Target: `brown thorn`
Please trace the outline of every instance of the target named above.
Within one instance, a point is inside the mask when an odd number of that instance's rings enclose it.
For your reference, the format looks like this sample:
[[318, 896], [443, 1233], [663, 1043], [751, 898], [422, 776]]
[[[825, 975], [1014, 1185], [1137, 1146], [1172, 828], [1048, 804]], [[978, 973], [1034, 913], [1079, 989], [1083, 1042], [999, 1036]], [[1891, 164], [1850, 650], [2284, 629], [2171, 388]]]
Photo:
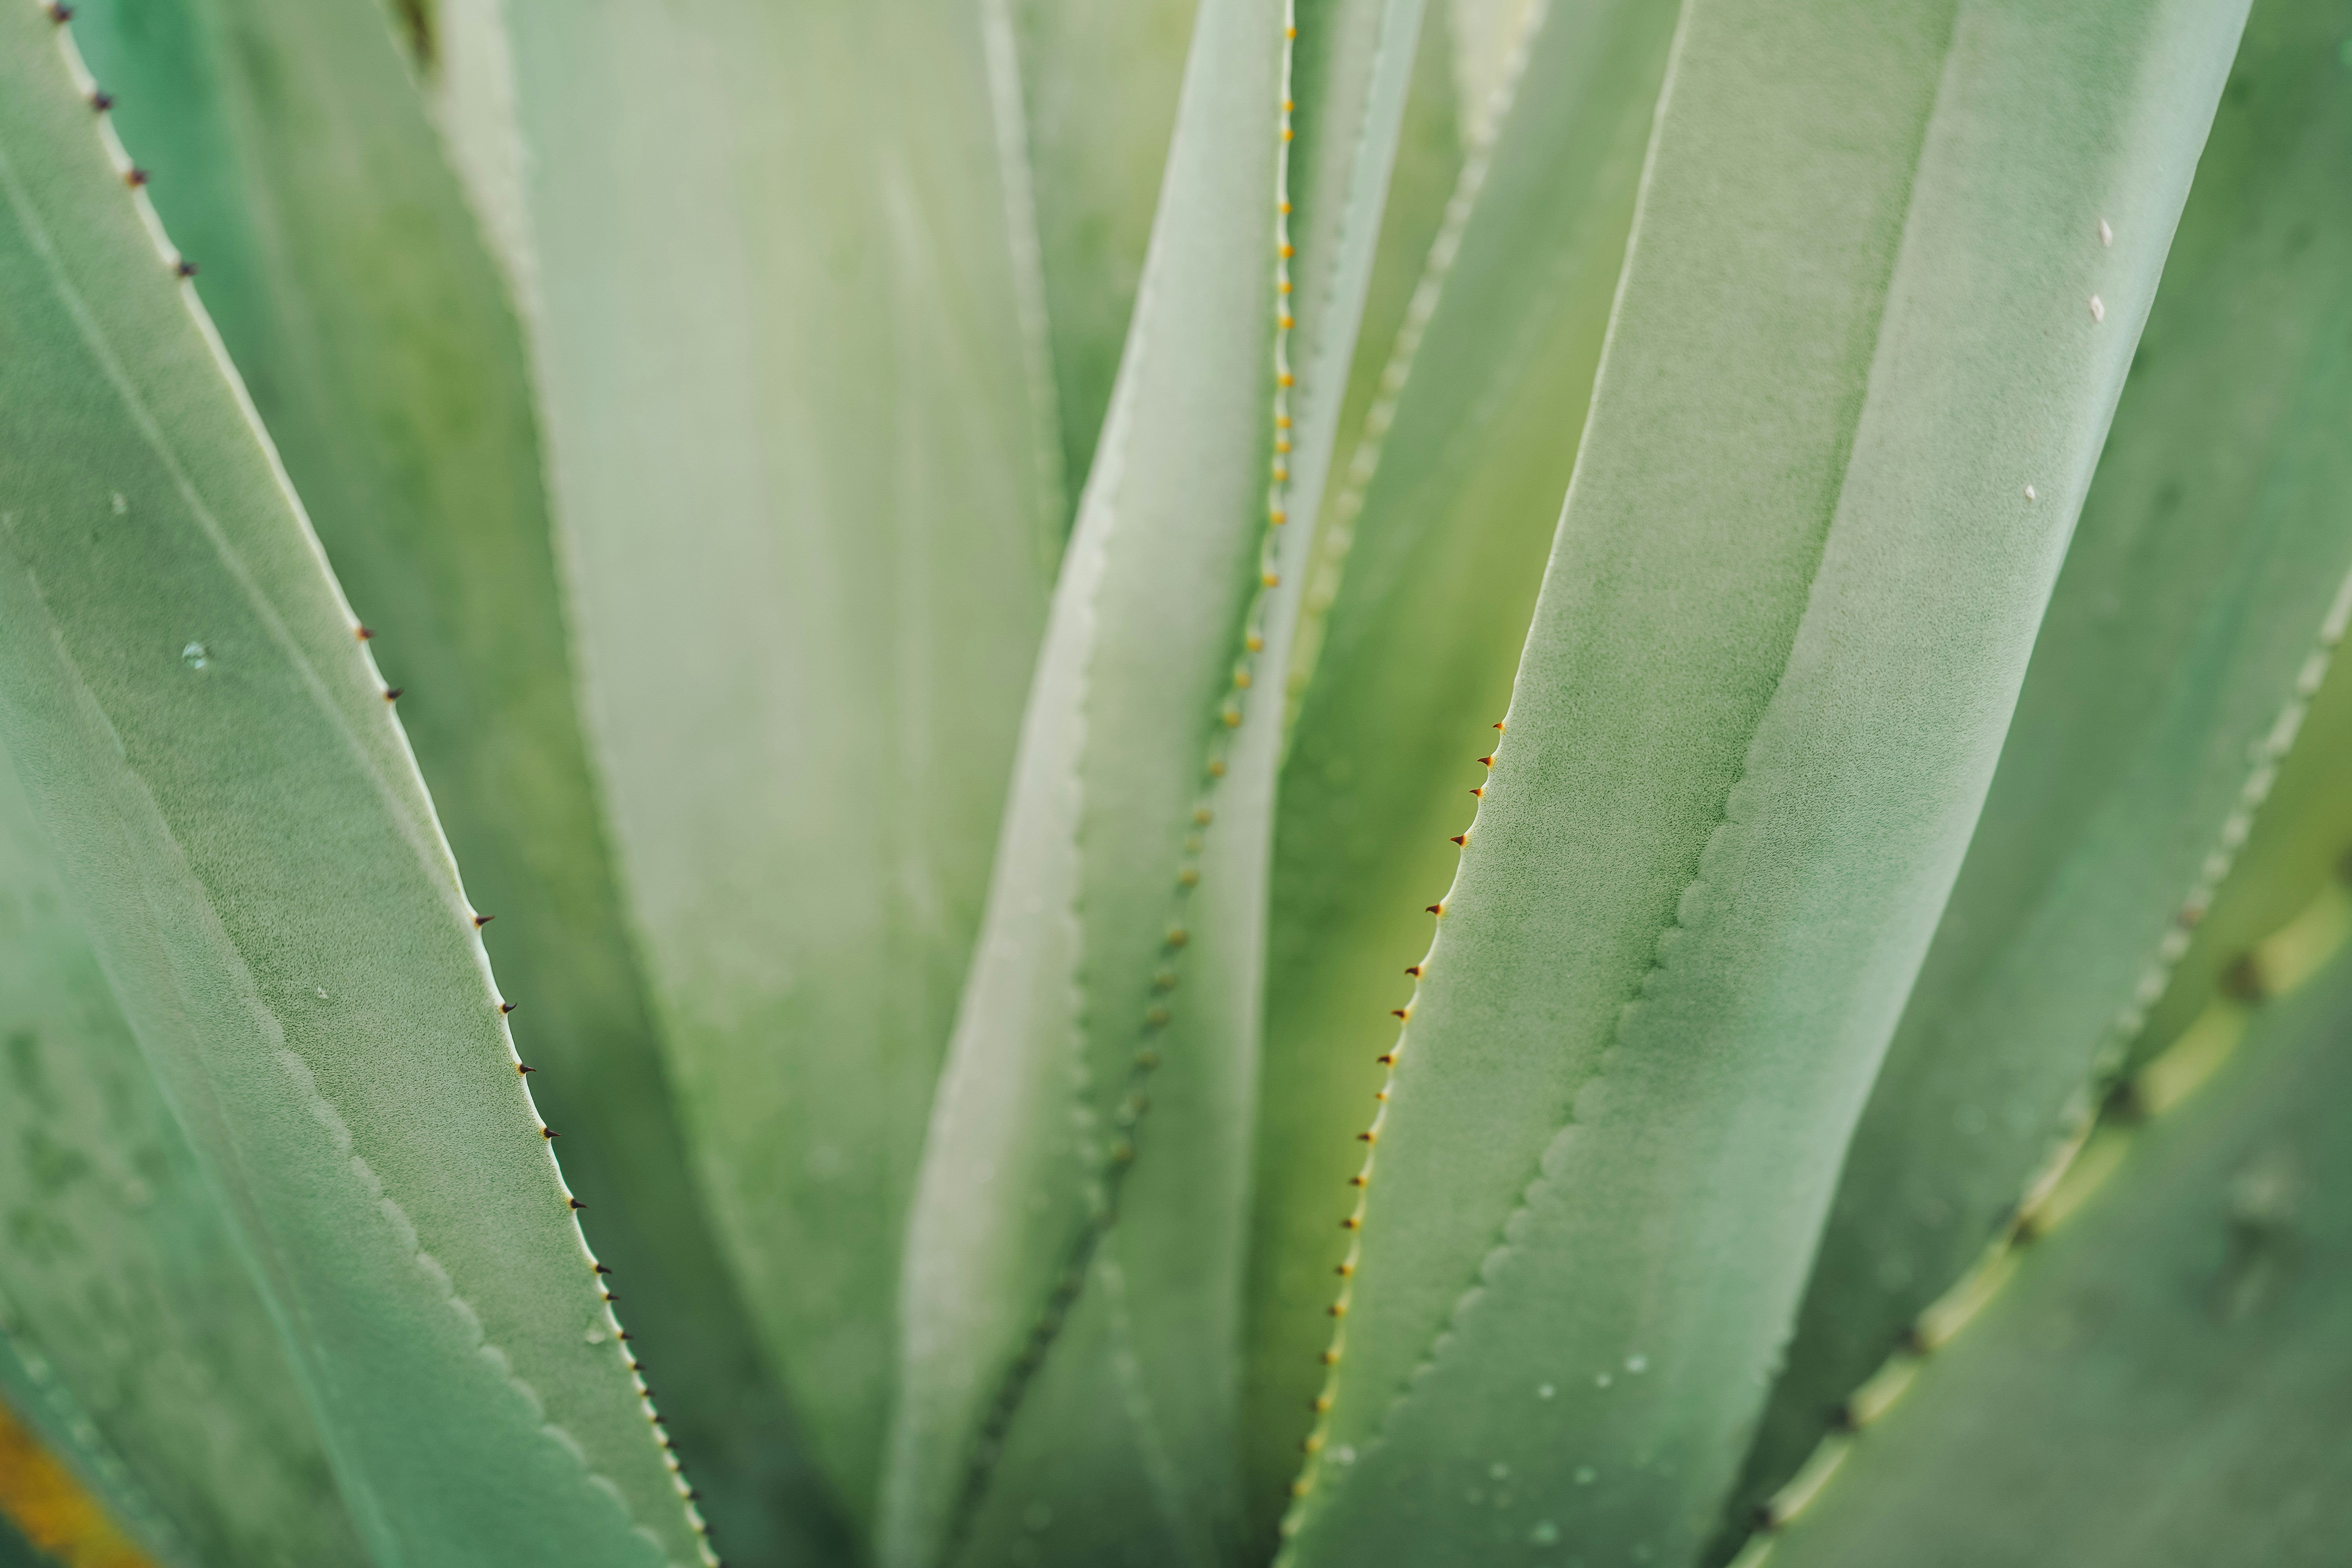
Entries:
[[1406, 1019], [1410, 1016], [1408, 1010], [1403, 1008], [1391, 1009], [1391, 1016], [1400, 1019]]
[[1420, 978], [1423, 973], [1423, 966], [1417, 963], [1416, 964], [1407, 967], [1404, 973], [1415, 978]]
[[1435, 915], [1442, 915], [1444, 911], [1444, 907], [1442, 903], [1426, 906], [1426, 912]]
[[600, 1275], [608, 1275], [613, 1272], [608, 1266], [604, 1265], [600, 1262], [596, 1262], [592, 1265], [592, 1272]]
[[1458, 847], [1466, 846], [1466, 834], [1453, 836], [1450, 841]]
[[542, 1126], [541, 1130], [544, 1140], [553, 1140], [561, 1135], [549, 1128]]
[[1479, 787], [1474, 787], [1470, 792], [1475, 796], [1483, 798], [1483, 786]]
[[134, 189], [143, 186], [148, 183], [149, 177], [146, 170], [134, 166], [125, 172], [124, 178], [127, 184]]
[[116, 101], [112, 95], [102, 90], [93, 92], [90, 100], [91, 106], [95, 111], [101, 113], [109, 111]]
[[472, 917], [473, 924], [478, 930], [485, 926], [497, 917], [492, 914], [477, 914]]
[[184, 258], [175, 261], [175, 275], [182, 279], [190, 279], [196, 275], [199, 270], [198, 265]]
[[391, 688], [385, 689], [383, 694], [384, 699], [388, 703], [396, 701], [405, 689], [398, 688]]
[[503, 1015], [511, 1014], [516, 1008], [516, 1004], [502, 1001], [499, 1005], [499, 1011]]
[[362, 642], [371, 640], [375, 634], [371, 627], [362, 625], [354, 628], [356, 639]]
[[518, 1062], [517, 1070], [519, 1076], [528, 1075], [537, 1070], [528, 1065]]
[[575, 1197], [566, 1197], [570, 1208], [576, 1211], [583, 1209], [588, 1206]]
[[73, 14], [73, 7], [68, 4], [56, 3], [47, 7], [50, 18], [54, 23], [62, 25], [69, 20]]
[[1478, 761], [1482, 765], [1489, 768], [1493, 766], [1495, 759], [1493, 755], [1482, 756]]

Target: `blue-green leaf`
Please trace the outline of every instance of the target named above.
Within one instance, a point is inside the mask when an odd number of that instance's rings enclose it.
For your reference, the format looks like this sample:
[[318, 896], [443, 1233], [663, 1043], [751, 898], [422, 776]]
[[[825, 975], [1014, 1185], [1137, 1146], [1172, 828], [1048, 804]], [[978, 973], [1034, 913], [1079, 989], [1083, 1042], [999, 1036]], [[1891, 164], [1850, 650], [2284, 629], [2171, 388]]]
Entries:
[[1332, 445], [1421, 16], [1416, 0], [1331, 0], [1297, 10], [1296, 61], [1284, 36], [1292, 7], [1262, 0], [1203, 0], [1137, 311], [1033, 690], [987, 919], [942, 1084], [908, 1244], [904, 1369], [883, 1527], [887, 1563], [1001, 1563], [1038, 1548], [1090, 1561], [1118, 1550], [1150, 1562], [1206, 1563], [1228, 1550], [1237, 1521], [1240, 1311], [1265, 868], [1282, 718], [1280, 674], [1297, 611], [1309, 529]]
[[378, 0], [96, 0], [76, 11], [77, 37], [115, 100], [112, 115], [174, 240], [203, 263], [196, 288], [249, 389], [391, 683], [404, 689], [403, 721], [477, 905], [498, 919], [487, 933], [540, 1104], [554, 1128], [590, 1240], [614, 1269], [644, 1364], [665, 1395], [666, 1422], [730, 1551], [765, 1557], [826, 1516], [698, 1203], [624, 922], [579, 733], [521, 336]]
[[1295, 1563], [1689, 1559], [1731, 1480], [1798, 1294], [1843, 1144], [1959, 866], [2244, 13], [2242, 5], [1989, 0], [1899, 5], [1694, 0], [1683, 12], [1590, 419], [1495, 764], [1414, 1002], [1372, 1157], [1328, 1415], [1295, 1518]]
[[47, 14], [20, 5], [0, 23], [0, 731], [110, 984], [284, 1333], [348, 1508], [377, 1564], [685, 1564], [703, 1557], [694, 1519], [625, 1353], [517, 1062], [469, 907], [390, 704], [292, 494], [149, 207], [127, 180]]
[[13, 1403], [117, 1516], [167, 1561], [282, 1568], [362, 1562], [283, 1345], [215, 1199], [115, 1001], [8, 759], [0, 754], [0, 1353], [17, 1375], [0, 1377]]
[[[1404, 336], [1371, 363], [1355, 454], [1327, 508], [1293, 680], [1313, 626], [1319, 647], [1283, 778], [1269, 918], [1267, 1025], [1254, 1205], [1250, 1395], [1252, 1503], [1271, 1511], [1285, 1506], [1324, 1370], [1337, 1267], [1346, 1256], [1358, 1144], [1387, 1070], [1380, 1064], [1429, 936], [1425, 907], [1449, 881], [1496, 718], [1504, 710], [1567, 484], [1621, 262], [1675, 12], [1668, 5], [1632, 3], [1549, 6], [1541, 30], [1521, 43], [1523, 82], [1492, 146], [1474, 147], [1419, 274]], [[1318, 595], [1333, 595], [1317, 626]]]
[[854, 1516], [869, 1510], [891, 1389], [900, 1237], [934, 1082], [969, 953], [1063, 522], [1034, 327], [1018, 287], [981, 6], [957, 0], [789, 6], [741, 0], [656, 8], [612, 0], [509, 0], [502, 32], [452, 7], [451, 90], [496, 72], [458, 52], [488, 37], [508, 50], [506, 137], [463, 134], [484, 208], [497, 216], [505, 168], [573, 606], [576, 657], [622, 878], [700, 1176], [725, 1251], [823, 1466]]
[[2352, 16], [2338, 0], [2263, 0], [2255, 7], [2028, 677], [1970, 852], [1853, 1142], [1791, 1349], [1729, 1521], [1733, 1527], [1797, 1469], [1833, 1411], [1879, 1364], [1908, 1322], [1979, 1258], [2052, 1158], [2079, 1135], [2243, 841], [2351, 605], [2352, 536], [2341, 502], [2352, 475], [2352, 216], [2340, 197], [2352, 179], [2352, 74], [2332, 56]]

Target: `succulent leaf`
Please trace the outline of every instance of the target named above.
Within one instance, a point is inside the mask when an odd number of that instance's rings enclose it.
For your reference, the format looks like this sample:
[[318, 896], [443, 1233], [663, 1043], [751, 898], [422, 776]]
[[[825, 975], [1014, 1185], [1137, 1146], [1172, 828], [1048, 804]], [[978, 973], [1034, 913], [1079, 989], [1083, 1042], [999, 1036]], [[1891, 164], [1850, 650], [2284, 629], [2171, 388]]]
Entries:
[[224, 1564], [354, 1564], [363, 1562], [284, 1348], [215, 1201], [114, 999], [42, 831], [34, 822], [13, 765], [0, 755], [0, 928], [7, 936], [0, 972], [0, 1353], [9, 1401], [119, 1519], [168, 1561]]
[[1284, 1507], [1321, 1383], [1337, 1267], [1344, 1260], [1361, 1131], [1387, 1073], [1381, 1063], [1430, 934], [1424, 908], [1450, 881], [1482, 770], [1476, 757], [1493, 748], [1565, 492], [1620, 267], [1674, 16], [1673, 7], [1634, 3], [1553, 6], [1526, 46], [1524, 87], [1490, 149], [1475, 149], [1433, 249], [1425, 244], [1411, 339], [1374, 361], [1371, 381], [1390, 383], [1326, 511], [1306, 616], [1330, 595], [1283, 780], [1269, 916], [1267, 1020], [1256, 1152], [1248, 1387], [1254, 1506]]
[[1822, 1435], [1823, 1417], [1877, 1367], [1910, 1320], [1972, 1266], [2049, 1160], [2078, 1136], [2235, 858], [2352, 606], [2352, 538], [2339, 502], [2352, 471], [2342, 432], [2352, 410], [2352, 225], [2338, 196], [2352, 178], [2352, 75], [2330, 56], [2347, 24], [2342, 5], [2267, 0], [2255, 6], [2030, 670], [1981, 822], [1851, 1148], [1793, 1344], [1730, 1523], [1788, 1479]]
[[820, 1462], [856, 1517], [869, 1510], [890, 1391], [900, 1226], [978, 911], [1063, 520], [1043, 484], [1054, 440], [1023, 323], [978, 5], [936, 0], [785, 7], [739, 0], [687, 8], [508, 0], [502, 16], [448, 28], [445, 52], [492, 36], [508, 53], [534, 351], [587, 716], [630, 910], [714, 1224]]
[[1391, 1099], [1373, 1125], [1357, 1271], [1342, 1298], [1330, 1412], [1301, 1482], [1291, 1562], [1539, 1561], [1565, 1545], [1582, 1555], [1687, 1561], [1733, 1478], [1851, 1129], [1973, 828], [2034, 638], [2244, 13], [2236, 5], [1695, 4], [1681, 19], [1591, 416], [1495, 765], [1405, 1026]]
[[49, 12], [19, 5], [0, 15], [0, 399], [7, 421], [0, 460], [0, 731], [109, 980], [284, 1333], [347, 1506], [377, 1563], [695, 1563], [705, 1554], [626, 1355], [516, 1060], [464, 892], [393, 710], [303, 516], [169, 244], [91, 112], [91, 88]]
[[628, 944], [579, 730], [521, 340], [512, 312], [377, 0], [97, 0], [76, 14], [76, 38], [115, 99], [112, 116], [174, 241], [204, 259], [196, 289], [249, 390], [391, 684], [403, 689], [402, 719], [477, 907], [498, 919], [488, 932], [537, 1101], [562, 1135], [564, 1169], [591, 1241], [622, 1282], [641, 1358], [665, 1394], [666, 1423], [729, 1550], [765, 1557], [825, 1521], [824, 1493], [806, 1467], [694, 1192], [635, 957]]
[[1098, 440], [1132, 311], [1169, 150], [1183, 63], [1198, 0], [982, 0], [985, 25], [1010, 34], [1010, 49], [992, 37], [992, 79], [1001, 114], [1016, 111], [1020, 149], [1008, 149], [1007, 165], [1030, 195], [1063, 464], [1061, 491], [1073, 516]]
[[1235, 1528], [1239, 1316], [1266, 852], [1282, 721], [1281, 680], [1309, 530], [1332, 444], [1421, 15], [1414, 0], [1334, 0], [1297, 10], [1295, 69], [1284, 4], [1204, 0], [1128, 351], [1062, 578], [1029, 711], [986, 923], [938, 1101], [908, 1249], [905, 1367], [882, 1540], [886, 1563], [992, 1563], [1037, 1542], [1082, 1559], [1130, 1549], [1172, 1563], [1221, 1556]]
[[[2352, 1092], [2352, 887], [2335, 878], [2242, 959], [2273, 972], [2271, 994], [2207, 994], [2190, 1024], [2137, 1068], [2126, 1100], [2095, 1130], [2053, 1192], [2039, 1238], [2013, 1249], [2001, 1282], [1952, 1340], [1924, 1358], [1898, 1355], [1876, 1379], [1887, 1399], [1856, 1434], [1829, 1438], [1778, 1503], [1793, 1517], [1747, 1548], [1742, 1568], [1832, 1568], [1895, 1560], [1928, 1566], [2014, 1560], [2103, 1565], [2167, 1562], [2322, 1563], [2336, 1552], [2352, 1521], [2340, 1479], [2343, 1390], [2352, 1372], [2352, 1151], [2341, 1130]], [[2352, 752], [2339, 725], [2324, 763], [2339, 785]]]

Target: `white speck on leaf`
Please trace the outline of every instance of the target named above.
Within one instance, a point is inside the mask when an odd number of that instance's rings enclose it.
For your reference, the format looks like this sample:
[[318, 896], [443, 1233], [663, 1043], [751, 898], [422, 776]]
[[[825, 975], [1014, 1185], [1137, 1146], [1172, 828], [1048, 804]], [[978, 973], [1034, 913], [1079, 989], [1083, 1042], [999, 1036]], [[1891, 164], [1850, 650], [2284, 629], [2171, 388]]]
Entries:
[[2100, 218], [2098, 225], [2098, 234], [2103, 247], [2112, 246], [2114, 236], [2113, 230], [2105, 219]]
[[2095, 322], [2103, 322], [2105, 312], [2105, 308], [2102, 300], [2098, 295], [2093, 294], [2089, 300], [2089, 308]]
[[2023, 489], [2024, 498], [2029, 501], [2032, 501], [2038, 499], [2035, 486], [2027, 483]]

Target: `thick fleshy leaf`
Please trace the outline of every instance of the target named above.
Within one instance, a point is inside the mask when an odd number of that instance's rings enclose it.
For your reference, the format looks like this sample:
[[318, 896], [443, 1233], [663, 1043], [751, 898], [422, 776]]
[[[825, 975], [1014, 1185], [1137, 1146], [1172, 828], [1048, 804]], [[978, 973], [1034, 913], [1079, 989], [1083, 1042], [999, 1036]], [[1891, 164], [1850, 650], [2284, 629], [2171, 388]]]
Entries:
[[534, 347], [589, 723], [631, 912], [701, 1175], [726, 1251], [823, 1466], [854, 1513], [868, 1508], [889, 1396], [901, 1223], [978, 912], [1063, 522], [1044, 477], [1058, 469], [1014, 267], [981, 7], [960, 0], [816, 6], [715, 0], [677, 6], [509, 0], [503, 8]]
[[217, 1205], [118, 1006], [9, 762], [0, 759], [0, 1356], [15, 1362], [18, 1376], [0, 1376], [12, 1403], [117, 1516], [169, 1560], [207, 1564], [291, 1568], [362, 1562], [281, 1341]]
[[130, 187], [47, 15], [26, 5], [0, 16], [0, 730], [109, 979], [285, 1334], [347, 1505], [377, 1564], [694, 1563], [703, 1555], [694, 1522], [629, 1364], [515, 1058], [467, 899], [384, 691], [266, 439], [142, 196]]
[[1253, 1505], [1277, 1511], [1286, 1500], [1324, 1371], [1337, 1266], [1345, 1257], [1357, 1144], [1387, 1070], [1380, 1064], [1429, 935], [1425, 906], [1446, 888], [1496, 720], [1504, 709], [1566, 489], [1621, 261], [1675, 8], [1652, 0], [1555, 6], [1527, 47], [1524, 86], [1490, 152], [1475, 151], [1426, 265], [1412, 332], [1371, 374], [1383, 390], [1324, 522], [1314, 596], [1332, 594], [1282, 784], [1268, 938], [1269, 998], [1255, 1177], [1249, 1386]]
[[1033, 689], [986, 923], [939, 1099], [908, 1243], [903, 1376], [881, 1540], [887, 1563], [995, 1563], [1040, 1549], [1087, 1562], [1205, 1563], [1227, 1550], [1237, 1524], [1238, 1348], [1265, 878], [1285, 664], [1310, 531], [1285, 519], [1313, 517], [1333, 440], [1421, 16], [1417, 0], [1331, 0], [1298, 10], [1295, 63], [1280, 0], [1203, 0], [1139, 302]]
[[1792, 1348], [1732, 1515], [1734, 1525], [1797, 1469], [1840, 1402], [1874, 1371], [1908, 1322], [1978, 1258], [2058, 1147], [2078, 1135], [2114, 1068], [2233, 858], [2301, 715], [2347, 610], [2352, 541], [2342, 501], [2352, 476], [2352, 75], [2332, 55], [2352, 16], [2338, 0], [2261, 0], [2251, 19], [2028, 678], [1969, 856], [1851, 1147]]
[[[2234, 965], [2247, 980], [2215, 995], [2129, 1079], [2131, 1094], [2094, 1132], [2045, 1205], [2047, 1235], [2011, 1253], [1955, 1337], [1925, 1358], [1899, 1353], [1871, 1384], [1873, 1419], [1856, 1434], [1831, 1437], [1781, 1499], [1793, 1519], [1747, 1548], [1742, 1568], [1849, 1568], [2046, 1561], [2099, 1568], [2203, 1563], [2322, 1563], [2336, 1560], [2352, 1522], [2352, 1497], [2342, 1485], [2352, 1373], [2352, 1142], [2343, 1132], [2352, 1104], [2352, 888], [2336, 879]], [[2340, 731], [2327, 762], [2336, 794], [2352, 756]]]
[[120, 1521], [136, 1516], [141, 1535], [170, 1537], [171, 1529], [124, 1469], [104, 1474], [121, 1462], [53, 1377], [45, 1358], [29, 1342], [10, 1339], [6, 1325], [0, 1323], [0, 1568], [58, 1568], [53, 1555], [79, 1548], [115, 1559], [110, 1568], [153, 1568], [153, 1560]]
[[1511, 57], [1533, 24], [1539, 24], [1553, 0], [1449, 0], [1445, 6], [1458, 98], [1462, 105], [1461, 133], [1465, 145], [1475, 146], [1495, 133], [1496, 121], [1510, 97]]
[[1290, 1552], [1306, 1568], [1368, 1560], [1690, 1559], [1731, 1481], [1795, 1304], [1843, 1148], [1960, 863], [2244, 13], [2242, 5], [1970, 0], [1956, 5], [1693, 2], [1683, 13], [1583, 446], [1489, 780], [1416, 994], [1376, 1139], [1327, 1421], [1306, 1478]]
[[1037, 268], [1051, 361], [1065, 500], [1073, 514], [1099, 437], [1131, 316], [1168, 153], [1196, 0], [979, 0], [987, 25], [1010, 32], [1010, 40], [992, 36], [992, 70], [1001, 110], [1020, 113], [1017, 148], [1006, 135], [1009, 189], [1024, 192], [1033, 207]]
[[487, 932], [541, 1108], [562, 1134], [565, 1173], [598, 1254], [614, 1269], [641, 1359], [664, 1394], [667, 1422], [729, 1550], [767, 1558], [825, 1513], [786, 1431], [782, 1404], [697, 1202], [605, 850], [579, 732], [521, 342], [504, 292], [376, 0], [97, 0], [77, 11], [77, 37], [115, 99], [114, 120], [174, 241], [202, 261], [196, 288], [246, 382], [392, 684], [403, 688], [402, 718], [478, 907], [498, 917]]

